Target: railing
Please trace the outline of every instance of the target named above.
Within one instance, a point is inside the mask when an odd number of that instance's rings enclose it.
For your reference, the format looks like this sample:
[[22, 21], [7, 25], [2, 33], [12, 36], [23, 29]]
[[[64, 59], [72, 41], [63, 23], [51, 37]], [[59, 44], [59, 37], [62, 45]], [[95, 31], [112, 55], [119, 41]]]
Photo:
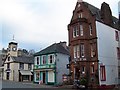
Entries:
[[34, 69], [43, 69], [48, 68], [46, 69], [51, 68], [49, 69], [53, 68], [52, 69], [56, 67], [55, 64], [47, 64], [43, 65], [34, 65]]

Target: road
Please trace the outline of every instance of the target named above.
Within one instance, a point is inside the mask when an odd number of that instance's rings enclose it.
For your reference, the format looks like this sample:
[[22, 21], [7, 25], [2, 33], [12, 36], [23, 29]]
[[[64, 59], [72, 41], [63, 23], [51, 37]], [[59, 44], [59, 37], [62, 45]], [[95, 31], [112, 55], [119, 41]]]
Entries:
[[62, 90], [60, 89], [65, 90], [74, 90], [67, 87], [63, 88], [64, 87], [57, 87], [49, 85], [43, 85], [35, 84], [31, 82], [27, 83], [29, 82], [22, 82], [8, 81], [2, 81], [2, 87], [3, 89], [1, 90], [11, 90], [9, 89], [14, 90], [15, 89], [16, 90], [17, 87], [17, 90], [19, 89], [22, 90], [20, 89], [25, 90], [23, 89], [27, 90], [25, 89], [32, 90], [30, 89], [35, 90], [33, 89], [38, 90], [51, 90], [49, 89], [53, 90], [57, 90], [55, 89], [59, 90], [57, 89]]
[[31, 82], [22, 82], [8, 81], [2, 81], [2, 88], [55, 88], [55, 87], [47, 85], [44, 85], [34, 84]]

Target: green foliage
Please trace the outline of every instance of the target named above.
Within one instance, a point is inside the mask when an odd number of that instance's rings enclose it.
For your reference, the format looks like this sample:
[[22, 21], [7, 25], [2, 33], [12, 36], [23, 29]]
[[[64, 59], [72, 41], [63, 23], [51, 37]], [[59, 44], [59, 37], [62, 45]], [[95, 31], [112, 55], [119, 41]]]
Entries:
[[86, 85], [87, 84], [87, 80], [85, 78], [81, 78], [80, 81], [81, 86], [82, 85]]

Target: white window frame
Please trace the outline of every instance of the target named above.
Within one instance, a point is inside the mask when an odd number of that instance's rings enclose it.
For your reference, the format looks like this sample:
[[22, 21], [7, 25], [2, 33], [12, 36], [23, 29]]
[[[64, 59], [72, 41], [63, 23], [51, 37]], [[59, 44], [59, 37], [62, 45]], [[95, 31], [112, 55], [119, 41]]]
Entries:
[[84, 34], [83, 30], [83, 26], [84, 25], [80, 24], [80, 36], [83, 36], [83, 32]]
[[45, 64], [47, 64], [46, 59], [46, 55], [43, 55], [42, 58], [41, 64], [44, 65], [43, 61], [43, 57], [45, 57]]
[[80, 46], [79, 45], [75, 46], [77, 47], [77, 58], [81, 57], [80, 56]]
[[94, 57], [93, 52], [94, 48], [93, 50], [93, 44], [91, 44], [91, 57]]
[[[50, 54], [49, 56], [48, 54], [48, 63], [50, 64], [54, 64], [55, 62], [55, 55], [54, 54]], [[50, 63], [50, 56], [52, 56], [52, 63]]]
[[[41, 57], [37, 56], [36, 55], [34, 63], [35, 65], [39, 65], [40, 63], [40, 58]], [[39, 64], [37, 64], [37, 58], [39, 58]]]
[[89, 26], [90, 36], [92, 36], [92, 25], [90, 23]]
[[94, 72], [95, 69], [93, 64], [91, 67], [91, 72], [94, 73], [95, 71]]
[[77, 58], [77, 50], [75, 45], [73, 48], [74, 56], [74, 58]]
[[74, 26], [73, 29], [73, 38], [74, 38], [79, 36], [79, 31], [77, 26]]
[[82, 18], [83, 16], [82, 12], [81, 11], [78, 15], [78, 18]]
[[80, 56], [80, 47], [81, 46], [77, 45], [73, 47], [74, 57], [75, 58], [79, 58]]
[[[82, 66], [82, 74], [85, 74], [85, 71], [87, 71], [85, 70], [86, 69], [85, 66]], [[84, 69], [84, 70], [83, 69]], [[84, 72], [84, 73], [83, 72]]]
[[85, 48], [84, 44], [80, 44], [80, 51], [81, 57], [85, 57]]

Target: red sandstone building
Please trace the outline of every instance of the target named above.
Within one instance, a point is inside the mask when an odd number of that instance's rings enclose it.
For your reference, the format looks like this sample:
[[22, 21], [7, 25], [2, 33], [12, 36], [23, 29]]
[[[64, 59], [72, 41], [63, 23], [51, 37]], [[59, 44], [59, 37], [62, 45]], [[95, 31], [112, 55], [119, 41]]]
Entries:
[[112, 13], [108, 4], [104, 2], [105, 3], [102, 3], [101, 9], [99, 9], [91, 5], [86, 2], [81, 1], [83, 0], [78, 0], [69, 25], [68, 26], [69, 41], [70, 53], [71, 58], [70, 59], [70, 73], [72, 77], [72, 80], [85, 78], [87, 80], [87, 84], [90, 85], [115, 85], [120, 83], [120, 63], [119, 58], [120, 60], [120, 40], [119, 42], [120, 36], [119, 38], [120, 30], [120, 24], [118, 19], [112, 16]]

